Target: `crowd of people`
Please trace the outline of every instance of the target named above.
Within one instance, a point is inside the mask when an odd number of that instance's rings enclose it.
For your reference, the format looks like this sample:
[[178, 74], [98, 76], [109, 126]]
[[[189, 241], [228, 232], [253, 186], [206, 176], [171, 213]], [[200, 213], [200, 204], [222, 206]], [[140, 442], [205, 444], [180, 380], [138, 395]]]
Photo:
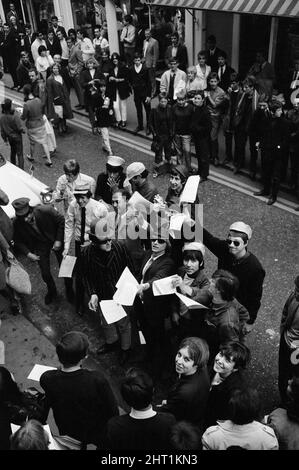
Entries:
[[[137, 118], [136, 134], [146, 128], [146, 134], [153, 136], [152, 150], [155, 154], [153, 173], [154, 178], [167, 169], [172, 156], [185, 165], [191, 172], [191, 143], [194, 143], [199, 172], [202, 183], [208, 179], [210, 162], [216, 166], [223, 164], [238, 174], [245, 165], [246, 145], [248, 140], [250, 153], [249, 166], [251, 179], [255, 181], [259, 162], [263, 187], [255, 196], [268, 196], [268, 204], [272, 205], [276, 201], [281, 181], [286, 179], [288, 166], [290, 170], [289, 186], [297, 197], [299, 192], [298, 137], [298, 100], [294, 94], [298, 66], [296, 61], [289, 91], [285, 97], [278, 88], [273, 67], [267, 60], [265, 52], [257, 51], [256, 60], [244, 76], [240, 76], [229, 64], [226, 52], [219, 48], [214, 35], [208, 36], [206, 49], [198, 52], [198, 63], [189, 66], [187, 49], [184, 43], [184, 31], [182, 19], [177, 18], [162, 41], [157, 24], [152, 30], [138, 27], [132, 15], [125, 15], [119, 36], [120, 54], [110, 51], [106, 21], [94, 28], [92, 40], [84, 29], [65, 31], [64, 27], [59, 25], [57, 17], [53, 15], [47, 31], [32, 32], [30, 23], [22, 26], [11, 13], [5, 24], [0, 26], [0, 53], [4, 61], [4, 68], [13, 78], [13, 89], [26, 90], [26, 101], [29, 91], [25, 85], [31, 85], [33, 97], [41, 99], [47, 128], [53, 123], [61, 135], [67, 130], [66, 120], [73, 117], [70, 101], [70, 88], [74, 88], [78, 100], [77, 109], [86, 109], [94, 133], [99, 132], [102, 137], [104, 151], [112, 155], [109, 133], [109, 126], [125, 128], [127, 124], [127, 101], [131, 94], [135, 103]], [[16, 152], [21, 155], [20, 140], [21, 136], [16, 124], [11, 131], [12, 137], [4, 129], [2, 136], [9, 142], [17, 137], [18, 143], [13, 142], [12, 161]], [[219, 155], [219, 134], [224, 134], [225, 146], [225, 158]], [[151, 102], [158, 93], [159, 103], [157, 107], [152, 106]], [[46, 151], [47, 165], [51, 167], [51, 159]], [[162, 68], [167, 70], [160, 75], [157, 70]], [[147, 119], [145, 127], [143, 108]]]
[[[0, 191], [0, 205], [11, 203], [16, 213], [12, 221], [0, 207], [0, 290], [10, 300], [14, 313], [22, 313], [22, 298], [6, 284], [5, 271], [10, 261], [21, 254], [39, 266], [41, 277], [46, 287], [45, 304], [51, 307], [57, 299], [57, 289], [50, 262], [51, 252], [55, 253], [59, 267], [68, 254], [76, 254], [74, 277], [64, 279], [66, 297], [80, 317], [96, 311], [103, 339], [97, 351], [98, 356], [117, 351], [119, 364], [127, 369], [121, 384], [121, 395], [130, 412], [121, 412], [110, 385], [101, 372], [88, 370], [82, 365], [89, 351], [89, 338], [81, 332], [69, 331], [57, 342], [56, 351], [61, 366], [40, 376], [40, 385], [45, 394], [42, 413], [26, 412], [26, 398], [5, 366], [0, 368], [0, 448], [48, 450], [50, 442], [43, 428], [51, 408], [60, 436], [67, 436], [83, 450], [91, 443], [99, 449], [150, 450], [299, 449], [299, 397], [298, 366], [299, 276], [294, 278], [295, 287], [286, 302], [282, 315], [278, 376], [281, 405], [268, 416], [262, 417], [258, 391], [250, 388], [244, 371], [251, 358], [246, 338], [253, 329], [261, 303], [265, 273], [262, 263], [249, 249], [253, 229], [243, 221], [231, 221], [223, 239], [214, 236], [202, 223], [196, 194], [192, 203], [184, 201], [184, 188], [192, 181], [191, 138], [194, 142], [201, 184], [208, 179], [210, 161], [219, 165], [218, 135], [222, 125], [225, 133], [226, 160], [234, 162], [235, 174], [244, 166], [246, 140], [250, 143], [251, 178], [256, 178], [258, 147], [261, 152], [263, 189], [256, 195], [269, 195], [268, 205], [275, 202], [288, 151], [292, 155], [294, 184], [298, 175], [298, 102], [285, 116], [282, 101], [274, 97], [272, 69], [261, 52], [244, 81], [228, 66], [226, 53], [217, 48], [215, 36], [209, 36], [207, 51], [199, 51], [197, 66], [188, 68], [187, 52], [179, 33], [170, 33], [171, 44], [165, 48], [165, 61], [169, 68], [161, 76], [158, 107], [151, 109], [151, 100], [157, 92], [155, 74], [158, 42], [147, 29], [142, 49], [136, 51], [135, 30], [132, 17], [126, 15], [121, 36], [122, 54], [110, 53], [106, 33], [97, 27], [93, 42], [83, 30], [66, 32], [54, 16], [46, 39], [41, 31], [32, 42], [30, 27], [26, 25], [27, 40], [19, 44], [16, 25], [4, 25], [4, 37], [14, 41], [24, 80], [21, 85], [14, 71], [11, 55], [4, 63], [26, 100], [20, 116], [13, 110], [11, 100], [5, 99], [0, 123], [2, 136], [11, 146], [11, 161], [23, 168], [22, 119], [26, 124], [31, 149], [29, 160], [35, 159], [36, 144], [43, 145], [48, 167], [52, 166], [53, 124], [61, 135], [67, 131], [66, 120], [73, 118], [68, 89], [74, 86], [78, 99], [77, 108], [86, 107], [93, 131], [99, 128], [107, 156], [106, 170], [94, 178], [82, 172], [77, 159], [66, 160], [50, 202], [32, 207], [28, 198], [23, 197], [10, 201], [4, 192]], [[155, 159], [153, 176], [169, 172], [168, 194], [163, 194], [149, 178], [149, 171], [142, 162], [136, 161], [126, 166], [126, 160], [112, 153], [108, 130], [111, 125], [126, 127], [127, 115], [126, 100], [133, 91], [138, 121], [136, 132], [143, 130], [143, 107], [146, 115], [147, 134], [152, 134]], [[122, 302], [122, 314], [110, 322], [105, 306], [119, 295], [119, 282], [125, 271], [134, 284], [126, 283], [126, 300]], [[162, 402], [156, 403], [154, 385], [166, 376], [170, 383], [175, 378]], [[205, 271], [206, 248], [218, 259], [218, 267], [209, 278]], [[141, 347], [144, 353], [143, 368], [127, 367]], [[22, 427], [11, 436], [10, 422]], [[157, 295], [158, 281], [163, 281], [162, 292]], [[54, 205], [61, 202], [64, 210], [57, 211]]]

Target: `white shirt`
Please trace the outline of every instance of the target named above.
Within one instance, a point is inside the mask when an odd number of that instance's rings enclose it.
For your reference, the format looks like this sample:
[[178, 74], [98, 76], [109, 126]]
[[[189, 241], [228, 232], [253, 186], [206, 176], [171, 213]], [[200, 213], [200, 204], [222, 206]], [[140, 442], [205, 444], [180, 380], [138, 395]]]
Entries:
[[95, 192], [96, 183], [95, 179], [89, 176], [82, 173], [79, 173], [77, 177], [74, 181], [70, 182], [67, 179], [66, 175], [64, 174], [59, 177], [57, 181], [56, 187], [53, 193], [53, 198], [63, 198], [64, 202], [64, 208], [66, 212], [69, 205], [74, 199], [73, 192], [75, 187], [89, 185], [90, 190], [93, 197]]
[[64, 37], [61, 41], [60, 39], [60, 43], [62, 51], [61, 58], [65, 60], [68, 60], [69, 56], [69, 49], [66, 41]]
[[95, 50], [91, 41], [89, 38], [85, 37], [84, 39], [80, 41], [80, 46], [82, 54], [83, 60], [85, 62], [90, 58], [94, 56]]
[[109, 46], [109, 44], [106, 38], [102, 37], [98, 38], [94, 38], [93, 40], [93, 44], [94, 48], [97, 46], [99, 46], [103, 49], [108, 48]]
[[50, 54], [44, 57], [39, 55], [36, 61], [36, 67], [38, 72], [44, 72], [55, 63], [51, 55]]
[[140, 73], [140, 72], [142, 68], [142, 64], [141, 64], [138, 66], [134, 65], [134, 66], [136, 73]]
[[[75, 240], [80, 242], [81, 232], [81, 209], [79, 205], [75, 199], [70, 204], [67, 212], [65, 220], [65, 224], [64, 245], [66, 250], [69, 250], [73, 235], [75, 234]], [[108, 215], [108, 210], [104, 204], [91, 198], [85, 207], [86, 211], [85, 230], [85, 234], [84, 238], [87, 242], [89, 239], [89, 233], [91, 224], [95, 221]]]
[[33, 58], [35, 64], [36, 62], [36, 61], [39, 56], [38, 52], [38, 48], [42, 45], [46, 47], [47, 50], [47, 46], [45, 40], [39, 40], [37, 37], [32, 44], [31, 47], [31, 51]]
[[157, 414], [157, 412], [153, 410], [152, 406], [150, 406], [149, 409], [145, 410], [137, 410], [133, 408], [131, 408], [130, 417], [134, 418], [135, 419], [147, 419], [153, 417]]
[[221, 79], [223, 74], [224, 74], [224, 73], [226, 69], [226, 65], [224, 65], [218, 68], [218, 75], [219, 79]]

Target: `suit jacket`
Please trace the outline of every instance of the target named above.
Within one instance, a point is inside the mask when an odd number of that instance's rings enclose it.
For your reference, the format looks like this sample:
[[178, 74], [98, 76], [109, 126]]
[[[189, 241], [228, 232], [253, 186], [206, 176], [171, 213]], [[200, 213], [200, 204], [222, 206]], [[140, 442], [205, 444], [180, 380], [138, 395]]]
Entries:
[[81, 50], [79, 48], [77, 45], [73, 45], [69, 52], [68, 66], [69, 70], [71, 76], [76, 76], [80, 74], [83, 69], [84, 64]]
[[[143, 308], [144, 314], [148, 323], [154, 326], [156, 324], [161, 322], [161, 317], [164, 318], [170, 313], [170, 296], [153, 296], [152, 283], [156, 280], [175, 274], [175, 265], [173, 260], [168, 254], [164, 254], [152, 263], [150, 267], [147, 269], [143, 278], [143, 283], [149, 283], [151, 287], [143, 292]], [[140, 280], [142, 277], [142, 271], [145, 265], [151, 256], [151, 250], [145, 254], [144, 260], [141, 265]]]
[[134, 64], [130, 69], [129, 74], [129, 82], [134, 92], [134, 96], [144, 97], [150, 97], [151, 95], [151, 86], [149, 78], [148, 71], [144, 64], [143, 64], [141, 69], [139, 73], [136, 72]]
[[49, 51], [51, 56], [53, 57], [56, 54], [62, 55], [62, 50], [60, 42], [54, 34], [54, 38], [53, 43], [50, 43], [50, 42], [47, 38], [46, 42], [46, 46]]
[[[179, 68], [185, 72], [188, 66], [188, 55], [186, 46], [181, 44], [178, 44], [176, 57], [178, 61], [179, 65]], [[167, 47], [165, 54], [165, 62], [167, 66], [168, 66], [170, 58], [172, 57], [172, 45], [171, 45]]]
[[53, 30], [55, 36], [57, 37], [57, 32], [60, 31], [61, 31], [64, 37], [66, 38], [67, 36], [65, 29], [63, 26], [58, 25], [56, 32], [53, 27], [52, 25], [51, 29]]
[[65, 81], [61, 84], [54, 79], [53, 74], [46, 80], [47, 98], [47, 117], [50, 119], [55, 119], [57, 116], [54, 109], [54, 98], [58, 97], [62, 99], [63, 113], [65, 119], [72, 119], [73, 115], [70, 101], [69, 92]]
[[51, 206], [43, 205], [38, 205], [33, 210], [36, 224], [42, 236], [32, 236], [33, 232], [31, 226], [21, 218], [17, 217], [13, 220], [14, 234], [14, 240], [16, 248], [20, 250], [20, 252], [26, 255], [30, 252], [42, 246], [51, 248], [55, 241], [59, 241], [63, 243], [64, 237], [64, 217]]
[[[226, 67], [224, 72], [221, 77], [221, 79], [218, 85], [221, 88], [226, 92], [229, 87], [231, 82], [230, 77], [233, 72], [235, 72], [235, 70], [233, 68], [226, 64]], [[219, 68], [218, 66], [217, 72], [219, 78]]]
[[95, 80], [96, 79], [105, 80], [105, 76], [102, 73], [98, 67], [96, 70], [93, 79], [92, 77], [89, 70], [87, 69], [83, 70], [80, 75], [80, 83], [84, 91], [86, 105], [88, 105], [90, 101], [90, 87], [89, 82], [94, 79]]
[[31, 82], [29, 78], [29, 71], [31, 67], [26, 67], [20, 62], [16, 70], [18, 82], [19, 86], [22, 87], [26, 84], [30, 84]]
[[[157, 40], [151, 37], [148, 42], [148, 44], [144, 57], [144, 62], [147, 68], [154, 68], [156, 67], [159, 56], [159, 44]], [[143, 45], [143, 52], [145, 46], [146, 40], [144, 40]]]
[[207, 60], [206, 62], [211, 68], [213, 73], [218, 71], [218, 57], [223, 54], [224, 51], [216, 47], [214, 51], [213, 55], [212, 55], [210, 50], [205, 51], [206, 53]]
[[110, 81], [108, 83], [109, 92], [114, 102], [115, 100], [116, 102], [116, 94], [118, 90], [118, 92], [121, 100], [127, 99], [131, 93], [131, 89], [129, 83], [129, 69], [125, 66], [119, 66], [118, 68], [118, 72], [117, 77], [116, 76], [114, 71], [114, 67], [111, 68], [109, 73], [109, 77], [113, 77], [120, 78], [124, 78], [124, 81], [120, 82]]
[[[177, 69], [177, 70], [174, 82], [174, 96], [172, 97], [168, 97], [171, 98], [176, 99], [176, 95], [179, 90], [181, 89], [185, 89], [186, 78], [186, 74], [183, 70]], [[170, 77], [171, 73], [170, 70], [166, 70], [168, 71], [164, 72], [161, 78], [160, 87], [160, 92], [166, 92], [168, 95], [169, 91]]]

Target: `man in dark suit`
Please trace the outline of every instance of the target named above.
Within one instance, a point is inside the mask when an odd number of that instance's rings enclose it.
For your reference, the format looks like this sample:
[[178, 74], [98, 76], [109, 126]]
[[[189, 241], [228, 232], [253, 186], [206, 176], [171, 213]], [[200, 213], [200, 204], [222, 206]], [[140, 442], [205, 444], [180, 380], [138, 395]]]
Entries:
[[51, 28], [53, 31], [56, 37], [57, 37], [57, 32], [60, 31], [61, 31], [64, 37], [66, 38], [67, 36], [65, 29], [63, 26], [58, 25], [58, 20], [57, 16], [52, 16], [51, 21]]
[[165, 53], [165, 62], [168, 67], [169, 65], [170, 59], [174, 57], [176, 57], [178, 64], [179, 69], [184, 71], [185, 73], [188, 66], [188, 56], [187, 49], [185, 45], [179, 43], [179, 36], [177, 32], [174, 32], [171, 36], [171, 45], [168, 46]]
[[[39, 205], [33, 208], [29, 206], [29, 198], [18, 198], [11, 203], [14, 208], [16, 217], [13, 222], [14, 228], [14, 239], [15, 247], [23, 254], [27, 256], [31, 261], [38, 262], [42, 277], [47, 286], [48, 291], [45, 297], [45, 305], [50, 304], [57, 295], [57, 291], [55, 283], [50, 270], [50, 253], [54, 250], [59, 266], [62, 260], [63, 243], [64, 235], [64, 217], [55, 210], [52, 206], [44, 205]], [[72, 301], [74, 296], [71, 279], [65, 278], [66, 295], [69, 301]]]
[[151, 103], [151, 85], [147, 68], [141, 61], [141, 53], [136, 52], [134, 56], [134, 64], [131, 68], [129, 74], [129, 82], [133, 90], [134, 94], [134, 100], [137, 113], [138, 125], [134, 132], [137, 133], [143, 129], [143, 115], [142, 104], [144, 108], [146, 113], [147, 127], [146, 132], [148, 136], [150, 132], [149, 127], [149, 120], [151, 108], [150, 101]]
[[25, 31], [24, 40], [23, 38], [24, 43], [22, 47], [21, 45], [21, 52], [22, 50], [28, 53], [30, 61], [31, 62], [33, 63], [33, 59], [31, 51], [31, 45], [35, 38], [35, 35], [33, 34], [32, 33], [31, 25], [29, 23], [25, 25]]
[[13, 85], [12, 89], [17, 88], [18, 84], [17, 76], [16, 71], [18, 63], [19, 39], [17, 33], [10, 29], [9, 24], [4, 24], [4, 38], [2, 46], [4, 64], [7, 68], [9, 73], [10, 73], [13, 80]]
[[30, 84], [31, 82], [29, 75], [29, 71], [32, 69], [32, 65], [30, 62], [29, 57], [27, 52], [23, 51], [22, 51], [20, 55], [20, 61], [16, 71], [17, 72], [18, 84], [19, 85], [18, 90], [20, 90], [26, 84]]
[[54, 57], [55, 54], [57, 54], [61, 55], [62, 53], [60, 42], [55, 34], [53, 30], [49, 30], [47, 36], [46, 43], [47, 49], [48, 49], [51, 56]]
[[210, 35], [207, 39], [207, 46], [206, 55], [207, 59], [206, 63], [210, 66], [211, 66], [212, 72], [217, 72], [219, 66], [218, 63], [218, 58], [221, 54], [223, 56], [224, 51], [223, 51], [217, 47], [216, 46], [216, 38], [214, 35]]
[[235, 72], [235, 70], [227, 64], [227, 55], [223, 50], [219, 55], [217, 61], [218, 59], [218, 69], [217, 73], [219, 78], [219, 82], [218, 86], [227, 92], [227, 91], [231, 84], [231, 74]]
[[138, 293], [140, 300], [137, 298], [135, 303], [139, 318], [140, 325], [145, 338], [148, 350], [148, 357], [153, 367], [154, 374], [162, 373], [161, 360], [165, 355], [166, 351], [163, 350], [165, 345], [165, 327], [164, 325], [165, 319], [168, 315], [170, 307], [169, 296], [154, 296], [153, 289], [153, 282], [171, 275], [175, 274], [175, 263], [167, 252], [167, 234], [161, 235], [151, 239], [151, 250], [146, 253], [141, 268], [140, 278], [141, 280]]
[[143, 43], [143, 60], [145, 65], [148, 70], [152, 88], [151, 93], [151, 97], [154, 97], [156, 92], [156, 70], [157, 62], [159, 58], [159, 44], [157, 40], [152, 37], [150, 29], [145, 29], [145, 39]]

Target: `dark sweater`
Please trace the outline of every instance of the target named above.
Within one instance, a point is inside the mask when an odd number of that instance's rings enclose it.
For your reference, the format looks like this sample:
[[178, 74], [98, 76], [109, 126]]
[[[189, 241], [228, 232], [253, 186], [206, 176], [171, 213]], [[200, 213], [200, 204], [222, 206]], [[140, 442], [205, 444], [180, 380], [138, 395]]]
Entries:
[[24, 132], [21, 120], [19, 116], [16, 112], [11, 113], [13, 114], [3, 114], [0, 119], [1, 133], [2, 137], [5, 142], [9, 139], [19, 139]]
[[245, 257], [240, 260], [236, 260], [233, 255], [229, 253], [229, 247], [225, 241], [213, 236], [205, 229], [203, 229], [203, 242], [206, 246], [218, 259], [218, 269], [226, 269], [237, 277], [239, 281], [239, 288], [235, 298], [248, 310], [250, 318], [248, 324], [253, 324], [256, 319], [258, 311], [260, 307], [263, 288], [263, 282], [265, 275], [265, 271], [256, 256], [250, 253]]
[[212, 126], [211, 121], [210, 114], [206, 106], [203, 105], [201, 106], [194, 107], [194, 111], [191, 119], [190, 126], [190, 130], [195, 138], [200, 139], [209, 138]]
[[111, 417], [118, 414], [118, 410], [114, 395], [108, 382], [104, 376], [98, 371], [92, 371], [85, 369], [81, 369], [73, 372], [64, 372], [60, 370], [47, 371], [40, 377], [40, 384], [45, 392], [48, 407], [52, 408], [55, 421], [59, 430], [60, 435], [67, 435], [85, 443], [89, 443], [98, 444], [101, 440], [102, 435], [106, 432], [106, 424]]
[[154, 197], [158, 194], [158, 190], [152, 181], [146, 180], [142, 186], [138, 187], [136, 186], [135, 188], [134, 183], [133, 183], [132, 187], [133, 191], [137, 191], [146, 199], [151, 202], [155, 201], [154, 200]]
[[170, 432], [172, 427], [175, 423], [175, 419], [173, 415], [168, 413], [158, 413], [154, 416], [146, 419], [137, 419], [133, 418], [128, 414], [111, 418], [108, 423], [107, 443], [108, 449], [123, 450], [152, 450], [154, 451], [167, 450], [171, 449], [170, 438]]
[[[108, 174], [106, 173], [100, 173], [98, 176], [96, 186], [95, 195], [95, 199], [97, 200], [102, 199], [108, 204], [112, 204], [112, 189], [108, 184]], [[120, 177], [118, 185], [118, 188], [121, 189], [123, 188], [123, 184], [126, 177], [124, 173], [120, 173]]]
[[174, 129], [174, 133], [178, 135], [190, 135], [191, 133], [190, 126], [191, 118], [193, 114], [193, 107], [191, 104], [187, 104], [183, 107], [178, 105], [179, 104], [175, 104], [173, 108]]

